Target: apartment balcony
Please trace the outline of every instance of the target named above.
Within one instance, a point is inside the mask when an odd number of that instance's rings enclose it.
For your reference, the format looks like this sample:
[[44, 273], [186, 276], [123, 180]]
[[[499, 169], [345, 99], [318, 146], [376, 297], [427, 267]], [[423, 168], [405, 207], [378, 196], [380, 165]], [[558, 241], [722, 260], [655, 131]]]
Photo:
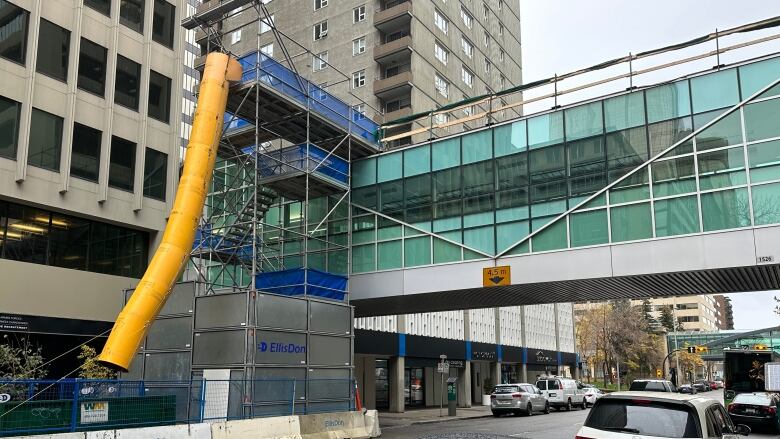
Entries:
[[382, 79], [378, 79], [374, 81], [373, 88], [374, 94], [379, 98], [384, 100], [391, 99], [407, 94], [410, 92], [412, 85], [412, 71], [407, 71]]
[[389, 112], [384, 115], [384, 119], [386, 122], [395, 120], [412, 115], [412, 107], [406, 107], [395, 111]]
[[409, 26], [412, 16], [412, 1], [406, 1], [374, 13], [374, 24], [377, 29], [385, 33], [389, 33], [401, 28]]
[[403, 37], [375, 46], [373, 55], [376, 62], [383, 64], [397, 64], [409, 60], [412, 52], [412, 37], [408, 35]]

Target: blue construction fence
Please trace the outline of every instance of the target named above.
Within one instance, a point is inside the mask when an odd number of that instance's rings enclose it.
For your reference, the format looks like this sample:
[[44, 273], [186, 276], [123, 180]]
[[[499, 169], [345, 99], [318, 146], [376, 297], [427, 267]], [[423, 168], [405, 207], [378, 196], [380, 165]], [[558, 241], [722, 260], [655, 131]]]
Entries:
[[255, 287], [259, 290], [277, 294], [292, 296], [306, 295], [341, 301], [345, 301], [348, 277], [314, 269], [294, 268], [280, 271], [272, 271], [260, 273], [255, 276]]

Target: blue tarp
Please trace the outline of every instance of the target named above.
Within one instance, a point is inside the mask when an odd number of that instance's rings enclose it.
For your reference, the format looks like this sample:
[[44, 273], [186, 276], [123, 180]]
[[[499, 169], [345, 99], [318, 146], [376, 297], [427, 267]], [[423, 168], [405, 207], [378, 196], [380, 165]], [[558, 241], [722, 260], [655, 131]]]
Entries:
[[292, 296], [307, 295], [343, 301], [346, 295], [347, 276], [330, 273], [314, 269], [295, 268], [285, 270], [260, 273], [255, 276], [255, 286], [258, 290], [273, 293]]
[[196, 235], [193, 244], [193, 251], [202, 248], [209, 248], [227, 254], [234, 255], [243, 260], [252, 260], [252, 249], [251, 244], [241, 246], [235, 241], [218, 234], [200, 228], [196, 230]]
[[[306, 160], [307, 154], [307, 144], [301, 144], [279, 150], [267, 152], [267, 155], [258, 155], [258, 170], [263, 177], [269, 177], [302, 170], [313, 170], [317, 167], [315, 172], [348, 186], [349, 166], [348, 162], [333, 154], [328, 157], [328, 152], [312, 144], [308, 144], [308, 160]], [[241, 149], [244, 153], [249, 154], [254, 153], [254, 145]], [[322, 165], [317, 166], [322, 161]]]

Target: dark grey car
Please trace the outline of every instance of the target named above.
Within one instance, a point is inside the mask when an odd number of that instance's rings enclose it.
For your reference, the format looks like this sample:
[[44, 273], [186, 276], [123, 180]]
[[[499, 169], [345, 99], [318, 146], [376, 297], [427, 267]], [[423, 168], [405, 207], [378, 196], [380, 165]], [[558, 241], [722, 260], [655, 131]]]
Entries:
[[528, 383], [519, 383], [515, 384], [502, 384], [495, 387], [491, 395], [491, 410], [494, 416], [499, 416], [506, 413], [521, 414], [531, 415], [535, 412], [540, 411], [544, 413], [549, 413], [549, 403], [547, 399], [537, 387]]

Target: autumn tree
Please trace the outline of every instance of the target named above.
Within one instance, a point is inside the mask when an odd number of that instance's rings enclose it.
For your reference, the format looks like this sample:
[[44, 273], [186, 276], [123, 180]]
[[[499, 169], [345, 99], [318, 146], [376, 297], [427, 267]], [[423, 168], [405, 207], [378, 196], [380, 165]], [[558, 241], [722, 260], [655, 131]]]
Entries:
[[116, 372], [109, 368], [100, 364], [97, 360], [97, 354], [95, 349], [85, 344], [80, 346], [80, 352], [77, 358], [83, 362], [80, 368], [79, 375], [82, 378], [97, 379], [116, 379]]
[[34, 346], [27, 336], [23, 336], [17, 337], [4, 334], [0, 346], [0, 379], [12, 380], [27, 379], [36, 379], [44, 377], [46, 373], [42, 354], [42, 350], [40, 346]]
[[677, 354], [680, 367], [683, 370], [678, 372], [680, 377], [685, 378], [686, 376], [686, 372], [692, 372], [692, 378], [695, 378], [697, 368], [704, 366], [704, 361], [699, 353], [689, 353], [687, 349], [690, 344], [686, 343], [685, 345]]

